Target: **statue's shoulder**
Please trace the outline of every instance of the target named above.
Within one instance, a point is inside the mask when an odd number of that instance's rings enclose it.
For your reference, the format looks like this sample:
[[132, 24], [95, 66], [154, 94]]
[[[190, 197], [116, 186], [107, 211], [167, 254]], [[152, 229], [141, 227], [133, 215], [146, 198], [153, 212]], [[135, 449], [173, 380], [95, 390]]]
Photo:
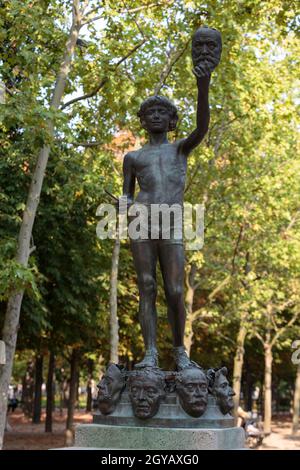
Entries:
[[134, 163], [138, 155], [139, 150], [134, 150], [136, 151], [129, 151], [126, 155], [125, 153], [124, 159], [124, 163], [129, 164]]
[[147, 153], [147, 150], [149, 150], [149, 146], [150, 145], [146, 144], [145, 145], [135, 150], [133, 150], [127, 153], [125, 156], [129, 161], [133, 163], [137, 161], [137, 160], [142, 154]]
[[186, 139], [187, 138], [182, 138], [180, 139], [179, 139], [173, 142], [174, 146], [176, 146], [176, 149], [178, 153], [180, 153], [182, 148], [182, 146], [184, 142]]

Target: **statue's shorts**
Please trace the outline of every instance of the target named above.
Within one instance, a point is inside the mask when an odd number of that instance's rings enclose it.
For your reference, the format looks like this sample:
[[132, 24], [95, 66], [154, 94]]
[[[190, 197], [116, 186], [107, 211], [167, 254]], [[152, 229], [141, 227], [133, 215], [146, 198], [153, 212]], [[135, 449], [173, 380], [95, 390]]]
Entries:
[[175, 204], [171, 206], [164, 204], [160, 205], [156, 204], [146, 204], [136, 203], [129, 209], [128, 220], [128, 233], [131, 243], [141, 243], [150, 242], [162, 244], [176, 244], [183, 245], [183, 208], [180, 204]]

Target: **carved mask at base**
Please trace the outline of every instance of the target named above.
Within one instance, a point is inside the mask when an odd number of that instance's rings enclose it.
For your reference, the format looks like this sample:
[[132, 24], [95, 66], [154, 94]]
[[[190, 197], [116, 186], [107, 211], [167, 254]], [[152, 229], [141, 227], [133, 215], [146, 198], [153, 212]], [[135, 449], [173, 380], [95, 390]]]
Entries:
[[233, 398], [236, 395], [229, 383], [227, 378], [228, 372], [226, 367], [222, 367], [221, 369], [210, 369], [207, 373], [209, 380], [209, 390], [216, 399], [217, 404], [224, 415], [231, 412], [234, 407], [234, 403]]
[[176, 385], [176, 389], [180, 403], [185, 412], [191, 416], [195, 417], [199, 417], [206, 411], [208, 396], [208, 382], [205, 373], [200, 368], [194, 367], [190, 367], [183, 370], [177, 374]]
[[98, 393], [98, 405], [101, 413], [106, 415], [110, 414], [114, 411], [121, 396], [121, 394], [125, 386], [125, 377], [120, 367], [115, 364], [110, 364], [98, 385], [99, 392]]
[[164, 374], [159, 369], [153, 368], [146, 368], [134, 371], [129, 377], [128, 381], [129, 395], [135, 417], [142, 419], [148, 419], [154, 416], [158, 412], [161, 400], [165, 395], [165, 381]]

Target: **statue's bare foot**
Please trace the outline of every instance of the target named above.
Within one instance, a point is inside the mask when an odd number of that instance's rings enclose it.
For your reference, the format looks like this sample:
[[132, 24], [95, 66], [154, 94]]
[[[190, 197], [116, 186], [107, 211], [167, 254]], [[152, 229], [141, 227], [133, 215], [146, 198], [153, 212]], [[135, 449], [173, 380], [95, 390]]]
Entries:
[[179, 346], [181, 347], [174, 347], [173, 349], [174, 357], [177, 369], [179, 371], [189, 367], [199, 367], [195, 362], [190, 360], [183, 346]]
[[154, 367], [158, 367], [158, 354], [156, 349], [147, 349], [144, 358], [140, 363], [135, 364], [134, 368], [139, 368]]

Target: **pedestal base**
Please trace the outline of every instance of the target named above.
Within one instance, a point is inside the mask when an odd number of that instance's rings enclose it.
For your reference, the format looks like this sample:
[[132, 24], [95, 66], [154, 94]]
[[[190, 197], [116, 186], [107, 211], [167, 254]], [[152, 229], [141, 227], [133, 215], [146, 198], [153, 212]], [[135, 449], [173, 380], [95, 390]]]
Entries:
[[245, 438], [243, 429], [234, 427], [223, 429], [196, 429], [184, 428], [184, 429], [123, 426], [95, 424], [90, 424], [86, 425], [78, 425], [76, 429], [75, 438], [75, 447], [106, 449], [147, 450], [216, 450], [243, 449]]

